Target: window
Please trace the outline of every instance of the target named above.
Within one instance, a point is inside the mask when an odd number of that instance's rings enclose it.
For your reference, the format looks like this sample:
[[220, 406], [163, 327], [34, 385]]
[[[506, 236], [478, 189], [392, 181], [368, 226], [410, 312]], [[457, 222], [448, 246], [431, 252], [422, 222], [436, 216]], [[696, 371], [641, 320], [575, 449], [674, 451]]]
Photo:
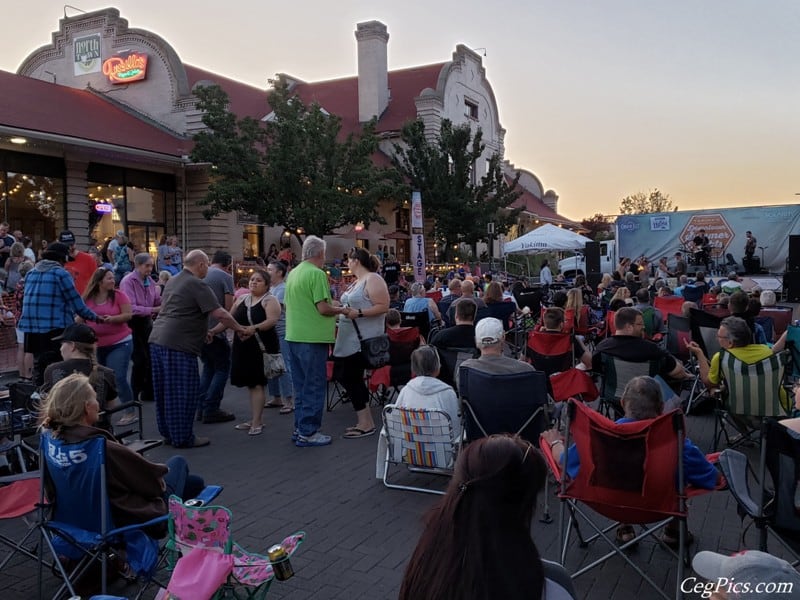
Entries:
[[471, 100], [465, 98], [464, 102], [465, 104], [465, 116], [472, 119], [478, 120], [478, 103]]

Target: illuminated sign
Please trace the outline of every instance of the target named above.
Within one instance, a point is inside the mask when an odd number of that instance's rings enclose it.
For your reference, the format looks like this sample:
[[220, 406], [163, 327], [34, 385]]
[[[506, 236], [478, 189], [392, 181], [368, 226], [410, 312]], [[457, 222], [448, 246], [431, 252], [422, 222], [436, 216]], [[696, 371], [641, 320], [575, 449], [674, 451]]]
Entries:
[[144, 80], [146, 73], [148, 58], [146, 54], [137, 52], [130, 51], [117, 54], [117, 55], [106, 60], [102, 65], [103, 74], [107, 76], [112, 83], [117, 84], [127, 83]]
[[101, 213], [106, 214], [112, 213], [113, 209], [113, 205], [104, 203], [98, 203], [94, 205], [94, 209], [97, 213]]
[[79, 76], [94, 73], [99, 73], [101, 69], [101, 42], [100, 33], [74, 39], [73, 45], [74, 55], [74, 75]]

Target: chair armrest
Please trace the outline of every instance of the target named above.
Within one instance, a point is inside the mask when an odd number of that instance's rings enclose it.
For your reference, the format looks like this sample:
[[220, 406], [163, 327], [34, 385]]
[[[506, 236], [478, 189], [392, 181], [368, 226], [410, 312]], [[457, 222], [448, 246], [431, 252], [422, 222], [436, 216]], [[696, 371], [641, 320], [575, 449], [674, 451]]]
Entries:
[[750, 517], [755, 518], [759, 516], [760, 511], [758, 503], [753, 499], [749, 489], [747, 477], [747, 457], [743, 454], [735, 450], [727, 449], [719, 455], [719, 464], [728, 483], [729, 489], [739, 505]]

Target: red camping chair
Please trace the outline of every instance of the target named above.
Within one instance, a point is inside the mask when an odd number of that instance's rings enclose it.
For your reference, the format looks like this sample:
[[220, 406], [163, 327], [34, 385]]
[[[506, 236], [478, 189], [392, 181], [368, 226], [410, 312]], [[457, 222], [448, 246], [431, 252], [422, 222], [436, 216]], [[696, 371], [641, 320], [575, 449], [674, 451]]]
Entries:
[[[567, 553], [570, 548], [570, 532], [574, 527], [583, 547], [601, 537], [612, 548], [609, 552], [573, 573], [573, 580], [616, 555], [626, 561], [661, 597], [669, 598], [660, 585], [644, 572], [623, 550], [651, 535], [668, 551], [678, 558], [675, 598], [681, 598], [681, 584], [688, 559], [686, 552], [686, 497], [709, 492], [687, 486], [684, 479], [683, 458], [685, 427], [683, 415], [676, 410], [653, 419], [617, 424], [579, 402], [569, 400], [566, 448], [573, 437], [581, 465], [573, 480], [553, 456], [551, 446], [542, 440], [540, 445], [550, 469], [560, 483], [559, 496], [561, 500], [561, 564], [566, 564]], [[679, 550], [674, 552], [654, 535], [673, 518], [679, 521]], [[641, 526], [641, 531], [631, 540], [618, 547], [610, 533], [621, 523]], [[607, 526], [593, 522], [594, 512], [615, 522]], [[584, 540], [578, 522], [587, 524], [595, 533]], [[674, 472], [677, 477], [663, 476]]]
[[653, 302], [654, 308], [660, 310], [666, 322], [667, 322], [670, 315], [682, 316], [682, 307], [685, 300], [679, 296], [668, 296], [664, 297], [656, 297]]
[[390, 360], [389, 364], [379, 369], [373, 370], [369, 376], [368, 386], [373, 400], [382, 405], [391, 401], [401, 386], [405, 385], [411, 378], [411, 354], [421, 345], [421, 334], [417, 326], [386, 330], [390, 343]]
[[40, 499], [40, 474], [38, 471], [0, 478], [0, 520], [13, 519], [23, 517], [28, 528], [18, 542], [0, 532], [0, 542], [11, 549], [10, 553], [0, 562], [0, 573], [11, 560], [18, 552], [33, 560], [38, 562], [38, 557], [36, 545], [26, 545], [29, 539], [37, 530], [36, 521], [26, 518], [37, 510]]
[[574, 359], [572, 335], [566, 331], [561, 333], [540, 331], [534, 331], [528, 332], [527, 354], [534, 366], [548, 375], [568, 370], [574, 366]]

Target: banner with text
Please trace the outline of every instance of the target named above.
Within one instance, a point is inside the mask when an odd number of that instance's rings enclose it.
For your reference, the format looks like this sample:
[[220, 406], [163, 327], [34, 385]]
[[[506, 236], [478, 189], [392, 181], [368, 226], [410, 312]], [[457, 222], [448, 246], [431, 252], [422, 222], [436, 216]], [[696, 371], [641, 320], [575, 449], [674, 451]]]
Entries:
[[412, 266], [414, 274], [414, 280], [421, 282], [426, 279], [426, 269], [425, 248], [423, 230], [423, 216], [421, 195], [419, 191], [412, 192], [411, 213], [411, 252]]

